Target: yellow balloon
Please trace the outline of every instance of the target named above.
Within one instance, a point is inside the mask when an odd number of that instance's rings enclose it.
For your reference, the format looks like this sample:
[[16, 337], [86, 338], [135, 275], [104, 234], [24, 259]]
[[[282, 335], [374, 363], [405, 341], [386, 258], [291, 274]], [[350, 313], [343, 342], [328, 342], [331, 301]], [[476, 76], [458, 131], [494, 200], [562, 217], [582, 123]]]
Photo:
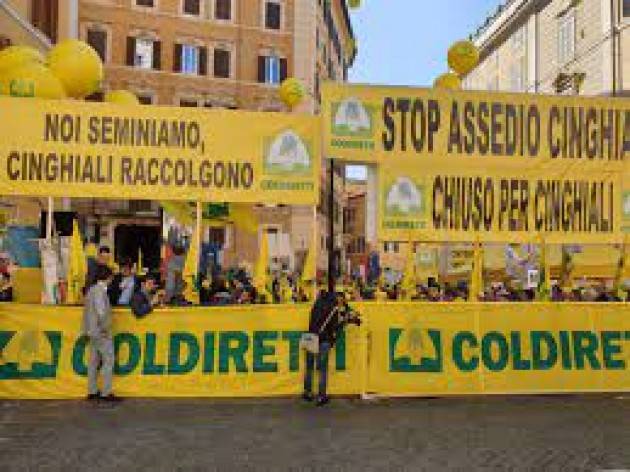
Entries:
[[36, 63], [45, 64], [45, 57], [41, 52], [33, 48], [26, 46], [19, 46], [17, 45], [8, 47], [0, 51], [0, 74], [1, 74], [11, 69], [30, 63]]
[[351, 9], [356, 9], [360, 7], [361, 5], [361, 0], [348, 0], [348, 4]]
[[279, 94], [281, 99], [288, 107], [292, 108], [297, 105], [303, 100], [305, 93], [304, 88], [302, 84], [298, 79], [294, 78], [289, 78], [282, 82], [280, 87]]
[[140, 103], [136, 95], [126, 90], [114, 90], [107, 93], [104, 98], [104, 102], [111, 103], [122, 105], [139, 105]]
[[9, 70], [3, 73], [0, 79], [0, 95], [8, 95], [16, 97], [33, 97], [51, 99], [61, 99], [66, 97], [65, 91], [60, 81], [48, 68], [41, 64], [35, 63], [30, 63]]
[[461, 80], [457, 74], [450, 72], [441, 75], [436, 78], [434, 82], [434, 87], [436, 88], [450, 90], [461, 90]]
[[72, 39], [68, 39], [57, 44], [48, 54], [48, 60], [49, 66], [52, 71], [61, 81], [68, 95], [74, 98], [83, 98], [99, 90], [103, 77], [103, 67], [102, 62], [97, 52], [85, 42]]
[[461, 75], [465, 75], [472, 71], [479, 63], [479, 52], [476, 46], [470, 41], [466, 40], [462, 40], [454, 43], [448, 50], [448, 65], [452, 70]]

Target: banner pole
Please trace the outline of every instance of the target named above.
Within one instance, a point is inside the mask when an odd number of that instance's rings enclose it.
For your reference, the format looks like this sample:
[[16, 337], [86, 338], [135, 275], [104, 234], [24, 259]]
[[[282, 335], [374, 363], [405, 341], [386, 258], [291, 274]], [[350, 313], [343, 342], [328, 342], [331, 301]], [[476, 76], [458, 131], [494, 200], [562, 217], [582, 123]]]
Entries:
[[[312, 212], [313, 210], [313, 227], [312, 242], [310, 250], [314, 251], [313, 252], [313, 258], [315, 266], [315, 272], [314, 277], [312, 281], [312, 302], [315, 302], [317, 295], [317, 276], [318, 246], [317, 209], [317, 205], [313, 205]], [[307, 252], [306, 257], [308, 257], [308, 247]]]
[[48, 244], [51, 244], [52, 240], [53, 223], [54, 203], [53, 197], [48, 196], [47, 205], [47, 210], [46, 233], [46, 239]]
[[200, 201], [196, 201], [196, 229], [197, 239], [194, 243], [196, 244], [197, 248], [198, 254], [200, 254], [201, 248], [201, 237], [202, 215], [202, 205]]
[[336, 282], [334, 272], [334, 249], [335, 245], [334, 240], [334, 172], [335, 161], [332, 157], [329, 161], [329, 184], [328, 207], [328, 276], [328, 293], [334, 293]]

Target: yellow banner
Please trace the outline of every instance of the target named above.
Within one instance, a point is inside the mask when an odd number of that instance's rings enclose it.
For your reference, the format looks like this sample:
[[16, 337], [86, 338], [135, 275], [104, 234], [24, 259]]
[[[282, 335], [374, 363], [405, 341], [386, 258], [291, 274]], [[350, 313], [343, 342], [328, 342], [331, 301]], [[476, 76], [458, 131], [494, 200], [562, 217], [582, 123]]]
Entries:
[[378, 218], [379, 238], [384, 240], [457, 241], [518, 242], [532, 242], [538, 234], [543, 235], [547, 243], [599, 243], [608, 244], [622, 241], [624, 232], [628, 230], [624, 223], [630, 215], [630, 197], [622, 191], [623, 166], [600, 167], [598, 163], [587, 162], [577, 168], [573, 166], [561, 167], [550, 161], [510, 160], [499, 164], [472, 159], [464, 159], [455, 166], [445, 160], [431, 159], [431, 164], [425, 166], [408, 160], [399, 162], [387, 161], [379, 165], [379, 205]]
[[382, 395], [397, 396], [490, 393], [541, 393], [607, 391], [630, 391], [630, 307], [619, 304], [587, 304], [557, 303], [499, 304], [463, 303], [433, 304], [394, 303], [388, 304], [363, 304], [361, 308], [369, 323], [370, 340], [368, 384], [370, 392]]
[[458, 92], [435, 89], [337, 84], [329, 82], [323, 85], [324, 152], [327, 157], [364, 162], [397, 162], [411, 161], [422, 167], [432, 157], [456, 166], [464, 159], [475, 161], [482, 167], [498, 162], [514, 161], [521, 163], [531, 160], [557, 163], [578, 171], [586, 163], [597, 163], [602, 170], [630, 157], [630, 100], [626, 98], [592, 98], [463, 91]]
[[[349, 326], [330, 358], [330, 392], [338, 394], [368, 393], [412, 396], [453, 394], [630, 391], [630, 307], [624, 304], [530, 303], [526, 304], [436, 303], [356, 303], [364, 321], [362, 327]], [[139, 321], [125, 311], [115, 312], [115, 391], [122, 396], [161, 397], [227, 397], [293, 395], [301, 393], [305, 354], [299, 350], [299, 337], [307, 325], [309, 306], [288, 305], [160, 310]], [[86, 340], [79, 335], [81, 309], [75, 308], [8, 304], [0, 305], [0, 398], [79, 398], [86, 394]]]
[[213, 202], [220, 201], [262, 203], [316, 204], [319, 197], [319, 122], [317, 118], [300, 115], [150, 106], [123, 107], [111, 104], [70, 101], [52, 101], [1, 97], [0, 106], [0, 195], [8, 195], [202, 201]]
[[623, 178], [630, 170], [630, 100], [623, 98], [554, 97], [542, 95], [452, 91], [395, 87], [351, 86], [328, 83], [323, 88], [323, 129], [324, 153], [327, 157], [379, 164], [379, 238], [384, 240], [449, 241], [527, 241], [536, 233], [544, 233], [549, 243], [608, 243], [621, 241], [622, 232], [630, 232], [630, 177]]
[[[299, 349], [299, 338], [308, 325], [309, 307], [292, 305], [215, 308], [160, 309], [142, 320], [136, 320], [127, 310], [114, 313], [114, 341], [116, 356], [114, 389], [117, 394], [130, 397], [230, 397], [294, 395], [302, 392], [305, 353]], [[87, 393], [87, 360], [86, 339], [80, 336], [81, 308], [9, 304], [0, 304], [0, 398], [81, 398]], [[349, 328], [330, 356], [330, 392], [340, 394], [357, 394], [360, 387], [360, 351], [357, 347], [359, 332], [358, 328]]]

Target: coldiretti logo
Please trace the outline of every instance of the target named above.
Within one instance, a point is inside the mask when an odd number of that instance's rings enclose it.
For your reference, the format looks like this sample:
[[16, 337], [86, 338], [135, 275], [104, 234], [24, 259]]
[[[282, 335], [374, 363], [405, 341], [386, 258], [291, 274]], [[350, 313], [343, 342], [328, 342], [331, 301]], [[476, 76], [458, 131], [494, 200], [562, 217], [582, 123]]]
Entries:
[[[115, 335], [114, 342], [116, 358], [115, 373], [121, 376], [133, 374], [138, 375], [181, 375], [200, 370], [203, 374], [253, 373], [269, 373], [278, 372], [280, 365], [287, 366], [290, 372], [300, 371], [300, 357], [299, 340], [303, 331], [236, 331], [206, 332], [201, 335], [180, 331], [163, 335], [149, 332], [143, 334], [122, 332]], [[73, 371], [79, 375], [86, 375], [87, 371], [85, 354], [87, 339], [81, 338], [75, 343], [72, 354]], [[336, 345], [335, 364], [337, 371], [346, 370], [345, 353], [345, 337]], [[285, 344], [284, 355], [279, 354], [281, 344]], [[157, 359], [165, 359], [161, 363]]]
[[[116, 358], [114, 371], [116, 375], [182, 375], [196, 370], [206, 374], [250, 373], [277, 373], [280, 365], [290, 372], [298, 372], [300, 368], [300, 354], [299, 341], [303, 331], [234, 331], [206, 332], [201, 335], [179, 331], [165, 334], [120, 332], [113, 337]], [[0, 380], [56, 378], [62, 344], [62, 332], [46, 332], [42, 333], [28, 332], [21, 333], [0, 331]], [[63, 352], [64, 356], [71, 356], [71, 364], [75, 375], [87, 376], [87, 356], [88, 338], [79, 336], [74, 343], [69, 344], [70, 350]], [[346, 371], [346, 341], [343, 335], [338, 339], [333, 355], [336, 371]]]
[[487, 332], [480, 337], [469, 331], [461, 331], [456, 333], [448, 340], [440, 330], [389, 328], [389, 338], [390, 372], [444, 372], [444, 358], [448, 353], [454, 366], [460, 371], [469, 372], [482, 368], [494, 372], [508, 370], [525, 371], [529, 370], [542, 371], [557, 368], [564, 370], [623, 370], [627, 368], [626, 361], [630, 331], [604, 331], [600, 332], [586, 331], [530, 331], [526, 332], [516, 331], [505, 333], [494, 331]]
[[374, 141], [374, 110], [369, 106], [365, 104], [357, 98], [351, 97], [339, 102], [332, 103], [331, 116], [331, 127], [332, 133], [335, 137], [331, 142], [331, 146], [339, 148], [346, 148], [362, 150], [373, 150], [375, 146]]
[[62, 343], [62, 333], [53, 331], [26, 331], [22, 332], [8, 331], [0, 331], [0, 380], [13, 379], [43, 379], [56, 377]]

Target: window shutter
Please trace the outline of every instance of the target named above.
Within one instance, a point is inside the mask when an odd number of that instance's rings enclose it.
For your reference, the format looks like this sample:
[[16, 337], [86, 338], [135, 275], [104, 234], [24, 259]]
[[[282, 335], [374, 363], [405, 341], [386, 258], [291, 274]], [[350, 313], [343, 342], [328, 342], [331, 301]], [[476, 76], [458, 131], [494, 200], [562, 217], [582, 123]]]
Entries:
[[175, 43], [174, 45], [173, 60], [173, 71], [176, 72], [181, 72], [181, 67], [182, 49], [182, 45], [180, 44]]
[[264, 56], [258, 56], [258, 82], [261, 83], [265, 83], [265, 67], [266, 57]]
[[107, 35], [104, 31], [98, 30], [88, 30], [87, 35], [87, 43], [95, 49], [99, 55], [99, 56], [104, 63], [106, 59], [106, 42]]
[[199, 50], [199, 75], [203, 76], [207, 75], [207, 48], [205, 47], [200, 47]]
[[216, 0], [215, 7], [215, 18], [222, 20], [231, 20], [231, 0]]
[[281, 58], [280, 61], [280, 82], [282, 82], [287, 79], [288, 75], [288, 62], [286, 58]]
[[214, 76], [221, 78], [230, 78], [230, 53], [228, 50], [220, 49], [215, 49], [214, 54]]
[[136, 41], [136, 37], [127, 37], [127, 42], [126, 61], [126, 65], [130, 66], [134, 66], [135, 64]]
[[160, 70], [161, 68], [161, 42], [159, 41], [154, 41], [153, 46], [153, 69], [156, 70]]

